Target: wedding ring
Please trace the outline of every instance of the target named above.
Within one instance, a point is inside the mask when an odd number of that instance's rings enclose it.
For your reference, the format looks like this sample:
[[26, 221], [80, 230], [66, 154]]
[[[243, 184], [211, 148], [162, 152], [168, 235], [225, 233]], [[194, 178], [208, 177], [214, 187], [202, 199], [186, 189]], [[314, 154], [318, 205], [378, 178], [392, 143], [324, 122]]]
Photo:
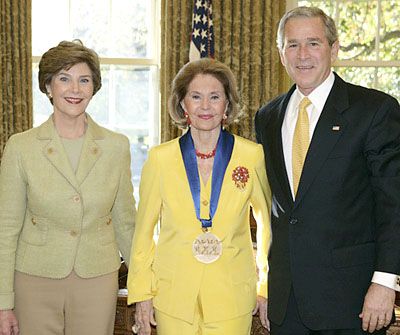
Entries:
[[135, 324], [132, 326], [132, 330], [134, 334], [138, 334], [140, 329], [140, 325]]

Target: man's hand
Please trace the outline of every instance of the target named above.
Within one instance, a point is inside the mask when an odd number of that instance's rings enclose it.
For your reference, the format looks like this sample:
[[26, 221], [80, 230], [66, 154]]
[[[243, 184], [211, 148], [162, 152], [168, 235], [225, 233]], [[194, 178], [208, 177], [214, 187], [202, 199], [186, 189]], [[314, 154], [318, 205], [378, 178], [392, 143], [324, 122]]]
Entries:
[[17, 320], [13, 310], [0, 310], [0, 335], [18, 335], [19, 333], [19, 329]]
[[391, 320], [394, 307], [395, 296], [395, 292], [394, 290], [376, 283], [371, 283], [364, 300], [364, 303], [362, 311], [359, 316], [362, 320], [362, 327], [364, 331], [374, 332], [375, 330], [379, 330], [389, 325]]
[[154, 318], [154, 312], [153, 308], [152, 299], [136, 303], [135, 316], [135, 325], [133, 326], [133, 330], [135, 334], [144, 335], [151, 335], [151, 325], [156, 326], [156, 322]]
[[261, 296], [257, 296], [257, 303], [252, 313], [254, 316], [258, 311], [259, 313], [259, 315], [262, 326], [268, 330], [269, 332], [270, 330], [270, 323], [268, 319], [267, 308], [267, 299]]

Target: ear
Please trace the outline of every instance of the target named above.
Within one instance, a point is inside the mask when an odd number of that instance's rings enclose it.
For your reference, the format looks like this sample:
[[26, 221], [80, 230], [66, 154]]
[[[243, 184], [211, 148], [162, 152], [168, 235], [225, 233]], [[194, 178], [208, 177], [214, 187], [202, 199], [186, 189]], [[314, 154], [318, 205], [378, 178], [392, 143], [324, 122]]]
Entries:
[[180, 103], [181, 107], [185, 112], [186, 110], [185, 106], [184, 103], [183, 99]]
[[50, 84], [46, 84], [46, 87], [47, 95], [51, 95], [51, 91]]
[[281, 62], [284, 67], [286, 67], [286, 63], [283, 52], [285, 51], [279, 49], [279, 54]]
[[226, 106], [224, 112], [225, 115], [226, 113], [229, 105], [229, 101], [227, 101]]
[[338, 57], [339, 47], [339, 42], [338, 40], [334, 42], [331, 48], [331, 63], [334, 63]]

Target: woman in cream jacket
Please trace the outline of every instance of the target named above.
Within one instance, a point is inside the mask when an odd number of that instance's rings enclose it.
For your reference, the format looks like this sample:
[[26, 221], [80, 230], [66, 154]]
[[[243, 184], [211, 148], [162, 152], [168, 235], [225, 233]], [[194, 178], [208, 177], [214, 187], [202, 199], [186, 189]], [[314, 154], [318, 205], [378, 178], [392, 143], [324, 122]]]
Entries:
[[19, 328], [21, 335], [62, 335], [93, 334], [111, 335], [113, 331], [118, 285], [118, 270], [120, 266], [119, 250], [129, 263], [129, 253], [134, 226], [134, 203], [130, 173], [130, 156], [128, 139], [124, 136], [105, 129], [96, 124], [85, 112], [86, 108], [92, 97], [101, 88], [101, 79], [99, 61], [96, 53], [82, 45], [80, 41], [64, 42], [44, 53], [39, 65], [39, 82], [41, 90], [46, 93], [54, 109], [52, 116], [41, 126], [13, 136], [8, 140], [2, 160], [0, 178], [0, 334], [18, 334]]
[[[170, 103], [171, 117], [181, 126], [190, 126], [185, 135], [152, 149], [143, 169], [140, 188], [140, 201], [131, 257], [132, 265], [129, 270], [128, 283], [128, 303], [136, 303], [136, 323], [132, 329], [139, 334], [150, 334], [150, 323], [157, 324], [157, 335], [222, 334], [239, 335], [250, 334], [252, 311], [256, 308], [257, 294], [263, 304], [267, 295], [267, 252], [270, 241], [269, 212], [270, 204], [270, 193], [265, 171], [263, 150], [261, 146], [223, 130], [221, 125], [230, 123], [238, 114], [236, 85], [232, 72], [222, 63], [207, 58], [184, 65], [174, 80]], [[254, 260], [249, 221], [251, 206], [257, 223], [257, 255], [258, 277]], [[158, 243], [153, 242], [153, 233], [158, 220], [160, 224]], [[155, 310], [155, 321], [153, 317], [153, 305]]]

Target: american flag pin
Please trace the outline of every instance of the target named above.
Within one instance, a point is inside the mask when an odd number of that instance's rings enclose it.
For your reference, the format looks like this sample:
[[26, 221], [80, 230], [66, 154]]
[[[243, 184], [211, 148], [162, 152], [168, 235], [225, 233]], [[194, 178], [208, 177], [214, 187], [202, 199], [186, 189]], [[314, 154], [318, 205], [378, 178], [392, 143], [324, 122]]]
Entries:
[[340, 130], [340, 126], [336, 125], [338, 126], [333, 126], [332, 129], [334, 131], [339, 131]]

